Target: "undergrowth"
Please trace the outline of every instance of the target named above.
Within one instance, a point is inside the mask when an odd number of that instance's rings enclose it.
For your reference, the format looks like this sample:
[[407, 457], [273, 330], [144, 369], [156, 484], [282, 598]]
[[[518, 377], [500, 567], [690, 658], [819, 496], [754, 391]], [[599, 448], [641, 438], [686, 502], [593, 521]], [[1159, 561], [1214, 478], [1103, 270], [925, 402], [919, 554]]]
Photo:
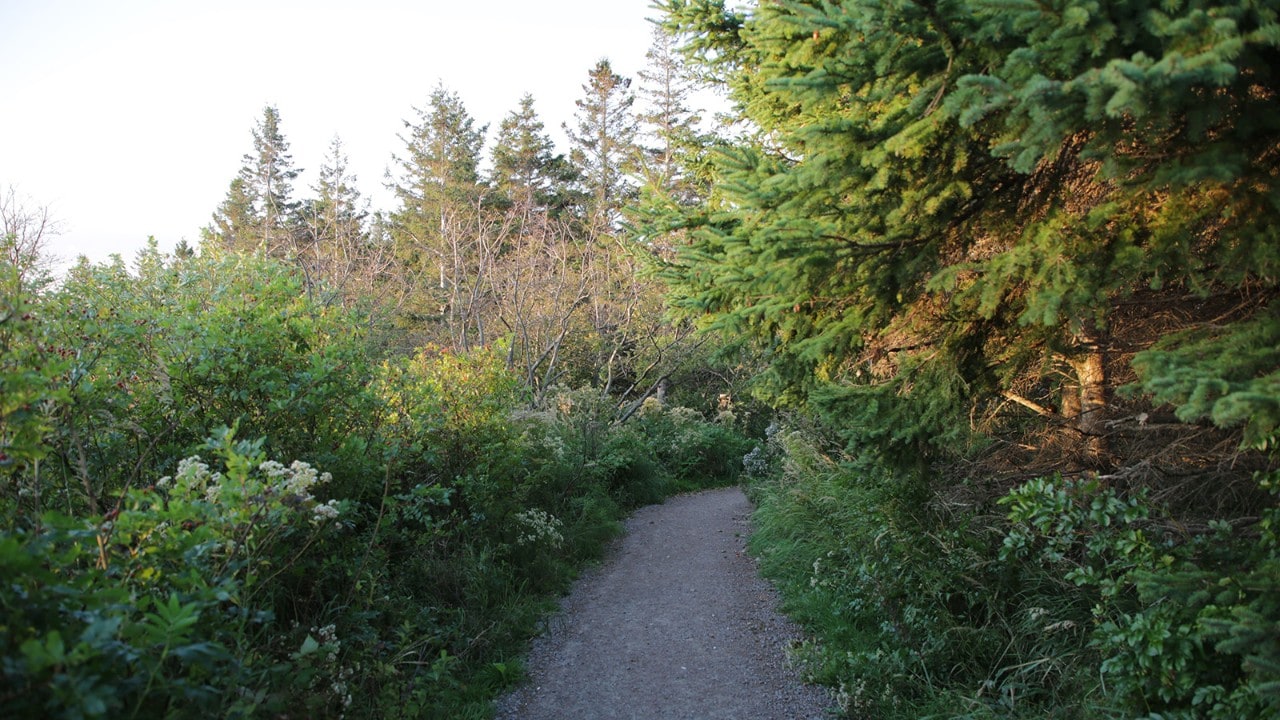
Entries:
[[925, 473], [894, 469], [874, 454], [850, 455], [822, 442], [817, 431], [775, 430], [768, 444], [755, 450], [748, 488], [758, 507], [751, 546], [765, 574], [780, 584], [785, 607], [814, 637], [796, 655], [811, 678], [836, 688], [840, 708], [849, 718], [1270, 718], [1280, 713], [1280, 574], [1275, 471], [1257, 474], [1256, 481], [1273, 498], [1258, 517], [1239, 522], [1214, 521], [1198, 532], [1177, 523], [1141, 489], [1122, 491], [1093, 479], [1052, 476], [1027, 481], [1004, 495], [989, 514], [981, 507], [948, 505]]
[[541, 618], [584, 563], [598, 556], [628, 509], [692, 487], [735, 482], [748, 443], [729, 417], [710, 422], [697, 412], [652, 401], [630, 422], [620, 424], [618, 402], [593, 389], [552, 388], [540, 408], [506, 367], [501, 346], [460, 354], [427, 347], [410, 356], [384, 356], [364, 332], [360, 312], [319, 304], [289, 269], [272, 260], [238, 256], [164, 257], [152, 249], [130, 271], [121, 263], [79, 266], [57, 289], [37, 289], [6, 266], [0, 310], [0, 634], [0, 715], [7, 717], [259, 717], [482, 718], [491, 715], [491, 698], [522, 676], [519, 657]]

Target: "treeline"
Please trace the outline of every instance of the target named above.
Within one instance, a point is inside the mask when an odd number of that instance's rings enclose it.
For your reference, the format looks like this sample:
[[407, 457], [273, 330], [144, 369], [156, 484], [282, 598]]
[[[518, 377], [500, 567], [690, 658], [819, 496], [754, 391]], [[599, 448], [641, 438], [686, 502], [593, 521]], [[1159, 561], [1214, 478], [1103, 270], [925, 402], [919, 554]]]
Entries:
[[278, 110], [268, 106], [253, 131], [253, 147], [202, 235], [202, 246], [240, 252], [260, 251], [295, 265], [326, 304], [363, 303], [372, 323], [388, 329], [386, 340], [406, 349], [430, 342], [462, 352], [507, 338], [507, 364], [536, 389], [558, 384], [592, 384], [638, 403], [696, 348], [688, 326], [665, 323], [659, 284], [646, 277], [649, 256], [667, 251], [657, 244], [624, 242], [626, 214], [641, 195], [676, 198], [687, 205], [708, 194], [676, 161], [699, 155], [703, 121], [691, 103], [701, 84], [684, 72], [669, 36], [658, 30], [636, 86], [603, 59], [589, 70], [573, 121], [565, 125], [570, 151], [559, 153], [539, 116], [532, 96], [526, 94], [492, 133], [469, 113], [458, 94], [440, 85], [405, 124], [386, 182], [394, 197], [394, 207], [372, 212], [349, 171], [340, 140], [335, 139], [309, 193], [294, 187], [299, 178]]
[[[682, 80], [667, 76], [660, 112], [633, 115], [630, 85], [602, 61], [589, 73], [570, 156], [556, 154], [527, 96], [499, 129], [486, 172], [481, 161], [484, 134], [452, 92], [438, 88], [405, 132], [393, 211], [370, 212], [336, 141], [309, 198], [300, 200], [279, 114], [267, 107], [244, 163], [199, 244], [162, 254], [154, 243], [130, 262], [80, 263], [55, 281], [41, 252], [48, 216], [5, 196], [0, 205], [0, 630], [0, 715], [7, 717], [488, 717], [492, 695], [521, 677], [520, 651], [583, 562], [597, 556], [627, 509], [682, 490], [737, 481], [749, 429], [768, 422], [766, 413], [732, 400], [751, 369], [733, 350], [693, 336], [691, 323], [665, 320], [659, 285], [645, 273], [668, 247], [626, 240], [624, 211], [642, 194], [693, 202], [695, 186], [674, 163], [695, 125]], [[670, 42], [659, 35], [648, 73], [676, 73]]]
[[689, 208], [650, 209], [649, 228], [677, 230], [689, 239], [663, 271], [681, 314], [719, 332], [756, 338], [771, 360], [756, 390], [794, 413], [750, 458], [759, 532], [753, 545], [817, 640], [802, 653], [814, 677], [834, 685], [848, 717], [1271, 718], [1280, 714], [1280, 577], [1277, 444], [1280, 415], [1280, 27], [1274, 2], [829, 2], [777, 0], [736, 9], [719, 0], [662, 2], [668, 28], [683, 35], [682, 52], [702, 73], [729, 86], [746, 134], [721, 142], [708, 201]]

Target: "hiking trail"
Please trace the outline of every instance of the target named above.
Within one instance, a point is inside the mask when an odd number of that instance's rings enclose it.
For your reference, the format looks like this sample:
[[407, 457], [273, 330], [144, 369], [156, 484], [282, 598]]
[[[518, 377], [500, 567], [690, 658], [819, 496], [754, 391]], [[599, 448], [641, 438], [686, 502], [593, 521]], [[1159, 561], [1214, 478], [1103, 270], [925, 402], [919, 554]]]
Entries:
[[527, 682], [498, 701], [496, 718], [505, 720], [821, 720], [832, 703], [825, 689], [803, 684], [787, 662], [787, 649], [800, 638], [799, 630], [776, 610], [777, 596], [772, 586], [758, 575], [755, 561], [744, 551], [752, 506], [739, 487], [676, 496], [661, 504], [638, 509], [625, 523], [625, 533], [613, 546], [600, 566], [586, 570], [531, 648]]

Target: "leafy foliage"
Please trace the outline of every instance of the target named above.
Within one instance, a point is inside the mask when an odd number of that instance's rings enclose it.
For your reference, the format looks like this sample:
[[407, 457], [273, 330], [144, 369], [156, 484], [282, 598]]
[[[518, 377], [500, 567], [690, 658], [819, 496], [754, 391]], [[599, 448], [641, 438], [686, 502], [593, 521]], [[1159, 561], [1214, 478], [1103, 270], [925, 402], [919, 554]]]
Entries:
[[[41, 306], [35, 288], [22, 277], [27, 268], [18, 262], [0, 264], [0, 477], [38, 462], [48, 454], [43, 439], [51, 428], [51, 407], [66, 396], [55, 380], [65, 369], [66, 359], [63, 355], [52, 351], [46, 343], [45, 327], [40, 321]], [[0, 238], [0, 249], [7, 258], [15, 238]]]
[[1104, 717], [1265, 717], [1274, 714], [1274, 634], [1272, 521], [1276, 415], [1276, 209], [1278, 18], [1275, 6], [1248, 2], [761, 2], [730, 10], [725, 2], [663, 2], [666, 27], [683, 35], [685, 56], [730, 88], [740, 116], [755, 132], [718, 147], [709, 196], [696, 206], [653, 205], [644, 229], [684, 243], [662, 269], [681, 317], [729, 337], [753, 337], [771, 354], [756, 390], [810, 424], [804, 434], [751, 453], [763, 566], [786, 585], [789, 602], [821, 638], [808, 655], [813, 674], [838, 686], [849, 716]]
[[265, 460], [260, 443], [236, 442], [231, 431], [223, 431], [207, 447], [219, 460], [217, 472], [194, 456], [182, 462], [176, 474], [145, 489], [130, 489], [112, 520], [79, 519], [49, 512], [28, 530], [5, 534], [0, 549], [6, 585], [0, 598], [7, 619], [0, 638], [5, 653], [6, 711], [25, 716], [81, 717], [246, 714], [281, 711], [293, 691], [306, 694], [308, 707], [318, 714], [351, 701], [340, 693], [309, 693], [315, 671], [281, 664], [304, 639], [274, 624], [273, 578], [295, 566], [305, 549], [332, 531], [339, 512], [335, 504], [319, 504], [310, 493], [312, 484], [325, 478], [301, 462], [288, 467]]
[[[151, 248], [135, 264], [79, 265], [56, 290], [40, 292], [7, 284], [0, 340], [7, 344], [0, 379], [6, 389], [2, 434], [8, 461], [0, 470], [0, 593], [3, 713], [54, 717], [269, 716], [300, 712], [309, 717], [483, 717], [493, 692], [518, 678], [518, 650], [584, 560], [598, 555], [624, 509], [703, 482], [725, 482], [735, 471], [710, 451], [744, 442], [726, 425], [711, 425], [689, 410], [659, 440], [632, 424], [615, 426], [618, 404], [594, 388], [563, 392], [564, 410], [529, 410], [529, 390], [507, 366], [507, 349], [497, 346], [461, 353], [428, 347], [411, 356], [383, 357], [354, 310], [330, 304], [286, 262], [207, 249], [201, 255], [166, 256]], [[659, 444], [705, 437], [684, 455]]]
[[1163, 717], [1264, 718], [1280, 710], [1278, 653], [1274, 638], [1261, 628], [1274, 624], [1275, 606], [1277, 547], [1272, 530], [1276, 507], [1268, 508], [1261, 541], [1241, 533], [1225, 522], [1214, 523], [1209, 532], [1179, 543], [1174, 537], [1152, 538], [1142, 529], [1152, 512], [1144, 497], [1121, 500], [1115, 492], [1092, 484], [1056, 479], [1031, 482], [1007, 498], [1011, 528], [1005, 542], [1005, 557], [1037, 560], [1049, 572], [1063, 572], [1064, 580], [1095, 593], [1090, 644], [1101, 658], [1098, 668], [1107, 687], [1128, 711]]

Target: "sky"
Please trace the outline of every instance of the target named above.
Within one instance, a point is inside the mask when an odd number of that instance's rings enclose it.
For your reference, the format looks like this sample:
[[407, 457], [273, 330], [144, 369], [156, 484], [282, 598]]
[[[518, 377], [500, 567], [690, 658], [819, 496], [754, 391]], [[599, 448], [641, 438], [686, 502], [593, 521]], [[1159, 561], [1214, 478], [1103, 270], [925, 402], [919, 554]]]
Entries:
[[154, 235], [163, 251], [185, 238], [194, 246], [252, 146], [252, 131], [266, 105], [275, 105], [296, 166], [304, 171], [295, 184], [295, 197], [307, 197], [333, 137], [340, 136], [358, 187], [377, 209], [391, 209], [383, 174], [403, 145], [399, 137], [437, 85], [458, 93], [478, 124], [488, 124], [490, 141], [500, 122], [528, 92], [550, 135], [567, 151], [560, 124], [571, 121], [590, 68], [606, 57], [620, 75], [636, 78], [652, 40], [651, 0], [114, 0], [0, 0], [0, 192], [12, 188], [26, 208], [47, 208], [60, 227], [48, 249], [67, 263], [82, 254], [97, 262], [117, 253], [128, 259]]

